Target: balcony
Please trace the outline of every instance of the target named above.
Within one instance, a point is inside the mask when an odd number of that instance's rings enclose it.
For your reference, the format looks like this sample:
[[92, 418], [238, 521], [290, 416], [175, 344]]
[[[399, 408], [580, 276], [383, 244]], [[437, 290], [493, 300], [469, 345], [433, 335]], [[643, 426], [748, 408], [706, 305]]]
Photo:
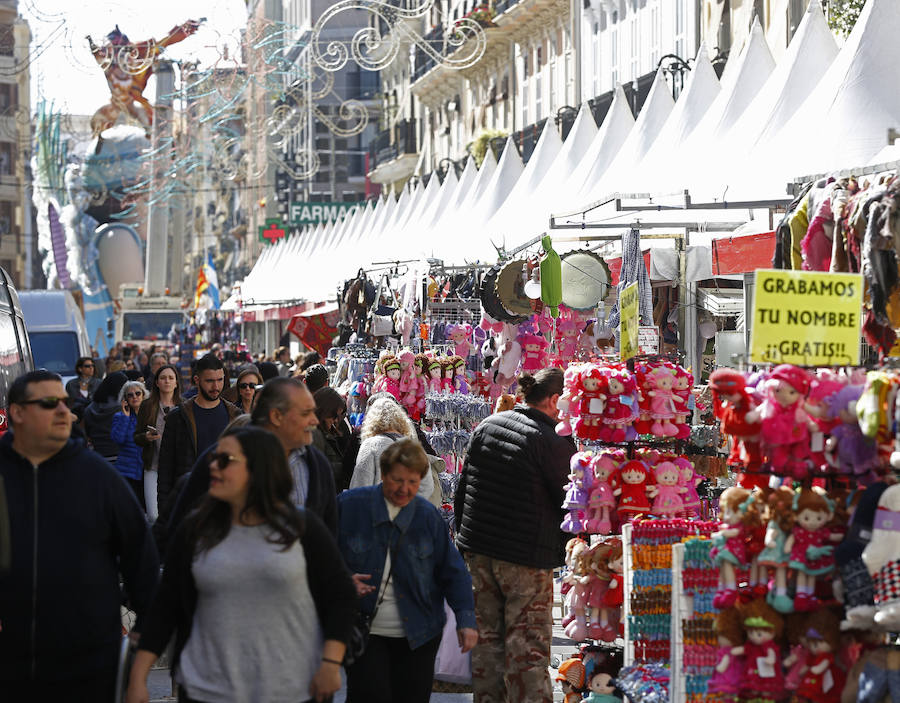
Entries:
[[405, 179], [411, 174], [418, 159], [418, 153], [416, 143], [416, 119], [405, 119], [400, 121], [390, 129], [381, 131], [369, 145], [370, 169], [368, 176], [373, 182], [386, 184]]

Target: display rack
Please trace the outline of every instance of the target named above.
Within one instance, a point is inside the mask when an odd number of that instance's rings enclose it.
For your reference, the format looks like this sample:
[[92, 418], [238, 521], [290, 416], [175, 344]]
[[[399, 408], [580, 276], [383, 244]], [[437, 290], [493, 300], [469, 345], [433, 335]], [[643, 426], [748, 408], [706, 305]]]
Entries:
[[684, 640], [682, 622], [685, 616], [691, 613], [690, 597], [685, 592], [683, 584], [683, 578], [685, 547], [683, 543], [672, 545], [672, 580], [671, 631], [671, 672], [669, 691], [669, 703], [685, 703], [686, 699], [685, 686], [685, 677], [683, 673], [684, 647]]
[[629, 666], [634, 663], [634, 648], [631, 642], [629, 622], [629, 617], [631, 609], [630, 595], [633, 591], [632, 533], [634, 527], [629, 523], [622, 525], [623, 561], [624, 592], [627, 596], [623, 598], [622, 611], [622, 619], [624, 630], [624, 649], [623, 660], [624, 666]]

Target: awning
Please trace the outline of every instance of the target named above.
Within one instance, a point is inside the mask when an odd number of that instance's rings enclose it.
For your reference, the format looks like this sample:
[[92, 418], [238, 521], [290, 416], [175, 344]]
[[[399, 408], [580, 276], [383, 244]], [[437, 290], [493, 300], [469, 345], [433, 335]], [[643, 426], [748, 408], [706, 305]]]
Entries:
[[337, 332], [337, 325], [339, 321], [339, 306], [334, 303], [330, 303], [293, 316], [288, 326], [288, 330], [298, 337], [303, 344], [309, 348], [318, 352], [324, 358], [332, 344], [332, 340]]

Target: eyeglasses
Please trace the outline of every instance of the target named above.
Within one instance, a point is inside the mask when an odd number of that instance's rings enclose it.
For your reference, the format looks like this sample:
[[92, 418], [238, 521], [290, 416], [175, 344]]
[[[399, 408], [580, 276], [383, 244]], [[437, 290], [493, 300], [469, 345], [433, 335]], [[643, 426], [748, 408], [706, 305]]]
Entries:
[[211, 466], [214, 462], [222, 469], [226, 468], [229, 464], [236, 460], [235, 456], [222, 452], [211, 454], [208, 461]]
[[46, 410], [54, 410], [60, 402], [63, 402], [67, 408], [71, 408], [74, 403], [73, 399], [66, 397], [61, 397], [49, 396], [40, 398], [20, 401], [16, 404], [25, 405], [37, 405]]
[[252, 388], [254, 389], [258, 387], [258, 384], [245, 382], [237, 383], [237, 387], [240, 389], [248, 389]]
[[93, 369], [95, 365], [91, 364], [84, 364], [80, 367], [83, 369]]
[[143, 397], [143, 393], [137, 392], [130, 392], [125, 394], [126, 399], [127, 398], [141, 398]]

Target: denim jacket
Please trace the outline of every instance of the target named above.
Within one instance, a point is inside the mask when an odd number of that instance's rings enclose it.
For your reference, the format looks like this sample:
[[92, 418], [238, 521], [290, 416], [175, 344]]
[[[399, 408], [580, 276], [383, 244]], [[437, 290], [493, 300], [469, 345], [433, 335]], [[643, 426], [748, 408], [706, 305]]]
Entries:
[[[476, 628], [471, 577], [460, 554], [450, 540], [447, 527], [438, 510], [418, 495], [402, 509], [392, 523], [389, 517], [382, 489], [379, 484], [345, 491], [338, 496], [339, 520], [338, 542], [341, 552], [351, 572], [371, 574], [370, 584], [377, 586], [381, 584], [389, 543], [392, 550], [392, 572], [391, 577], [409, 646], [414, 649], [441, 635], [446, 618], [443, 603], [445, 599], [455, 614], [458, 628]], [[361, 598], [360, 611], [370, 615], [375, 608], [377, 593], [373, 592]]]

